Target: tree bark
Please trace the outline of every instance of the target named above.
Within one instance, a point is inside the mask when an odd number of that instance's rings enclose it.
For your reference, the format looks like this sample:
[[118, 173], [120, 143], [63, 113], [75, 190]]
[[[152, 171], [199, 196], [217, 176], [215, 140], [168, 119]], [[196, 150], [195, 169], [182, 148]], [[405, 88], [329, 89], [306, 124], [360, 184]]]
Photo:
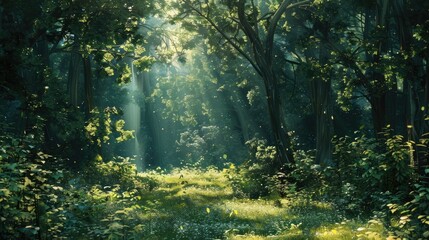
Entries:
[[70, 100], [70, 103], [74, 106], [78, 106], [79, 102], [79, 93], [78, 88], [79, 90], [80, 66], [80, 62], [82, 58], [79, 53], [78, 53], [74, 51], [70, 54], [70, 61], [68, 77], [68, 88]]
[[274, 35], [277, 24], [281, 16], [289, 7], [289, 1], [284, 0], [269, 22], [267, 36], [263, 42], [258, 35], [257, 26], [253, 27], [248, 21], [245, 11], [245, 0], [240, 0], [238, 4], [238, 17], [243, 31], [249, 39], [253, 48], [253, 58], [255, 62], [252, 66], [257, 66], [257, 72], [263, 79], [267, 96], [268, 110], [276, 148], [278, 160], [281, 165], [288, 163], [294, 163], [290, 136], [288, 135], [281, 116], [281, 99], [279, 91], [279, 84], [278, 78], [273, 70], [273, 58], [272, 54], [273, 50]]
[[[406, 98], [406, 121], [405, 123], [408, 130], [408, 140], [413, 142], [414, 153], [410, 153], [411, 158], [411, 162], [417, 169], [422, 174], [424, 164], [427, 160], [424, 154], [418, 154], [421, 152], [426, 151], [417, 144], [419, 142], [420, 138], [428, 129], [425, 119], [428, 113], [428, 102], [429, 90], [427, 81], [423, 81], [423, 89], [422, 94], [417, 93], [417, 90], [419, 82], [418, 75], [423, 74], [423, 62], [418, 56], [413, 56], [411, 48], [412, 38], [412, 31], [409, 17], [406, 11], [406, 2], [403, 0], [393, 0], [392, 7], [394, 19], [395, 20], [398, 34], [397, 34], [401, 49], [405, 54], [411, 57], [406, 60], [406, 75], [404, 79], [404, 86], [406, 86], [406, 91], [404, 91]], [[418, 65], [422, 66], [419, 69]]]
[[[372, 67], [366, 71], [365, 83], [365, 87], [368, 92], [368, 96], [371, 107], [374, 132], [377, 138], [381, 132], [383, 132], [387, 125], [390, 125], [389, 119], [386, 115], [386, 101], [391, 101], [386, 97], [391, 96], [397, 97], [393, 94], [387, 94], [390, 90], [385, 78], [384, 72], [376, 67], [380, 66], [382, 54], [386, 54], [388, 42], [388, 26], [387, 21], [389, 10], [389, 0], [378, 0], [376, 4], [375, 15], [368, 9], [366, 13], [365, 22], [364, 39], [371, 41], [369, 34], [375, 29], [378, 31], [383, 31], [379, 34], [383, 37], [379, 37], [375, 44], [377, 47], [375, 53], [369, 52], [366, 53], [366, 61], [370, 63]], [[373, 21], [372, 17], [376, 17]]]
[[84, 82], [85, 98], [86, 112], [89, 116], [89, 114], [93, 108], [93, 91], [92, 76], [91, 65], [91, 61], [89, 56], [87, 56], [83, 58], [84, 73]]
[[[326, 167], [333, 165], [332, 156], [332, 143], [331, 143], [333, 132], [333, 109], [331, 95], [331, 78], [329, 69], [326, 74], [321, 74], [313, 79], [311, 81], [314, 113], [316, 117], [316, 163]], [[329, 68], [328, 64], [329, 54], [328, 48], [329, 26], [327, 22], [322, 21], [317, 24], [315, 30], [321, 32], [322, 36], [319, 46], [318, 58], [319, 64], [322, 69]]]

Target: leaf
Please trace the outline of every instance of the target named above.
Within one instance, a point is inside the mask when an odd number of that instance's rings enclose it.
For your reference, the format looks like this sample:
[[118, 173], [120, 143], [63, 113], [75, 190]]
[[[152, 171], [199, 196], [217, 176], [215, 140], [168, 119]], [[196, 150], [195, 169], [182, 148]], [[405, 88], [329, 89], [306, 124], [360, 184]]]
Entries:
[[14, 164], [7, 164], [6, 167], [7, 168], [11, 170], [15, 170], [15, 168], [16, 168], [18, 164], [16, 163], [12, 163]]
[[103, 160], [101, 155], [97, 154], [95, 158], [95, 159], [97, 162], [101, 162]]
[[103, 57], [103, 62], [111, 62], [114, 58], [114, 56], [110, 53], [105, 53]]
[[6, 196], [6, 197], [10, 196], [11, 192], [9, 189], [3, 188], [4, 189], [0, 189], [0, 196]]
[[114, 75], [114, 71], [113, 68], [109, 67], [105, 67], [107, 68], [104, 68], [105, 73], [109, 76], [113, 76]]
[[237, 210], [233, 210], [233, 212], [232, 210], [229, 216], [230, 217], [232, 217], [234, 215], [238, 215], [238, 211]]
[[25, 177], [24, 180], [24, 185], [25, 187], [33, 184], [33, 182], [27, 177]]
[[114, 230], [118, 230], [123, 229], [124, 225], [121, 224], [117, 222], [114, 222], [110, 224], [109, 229]]
[[206, 208], [206, 212], [209, 214], [211, 210], [209, 209], [211, 208]]

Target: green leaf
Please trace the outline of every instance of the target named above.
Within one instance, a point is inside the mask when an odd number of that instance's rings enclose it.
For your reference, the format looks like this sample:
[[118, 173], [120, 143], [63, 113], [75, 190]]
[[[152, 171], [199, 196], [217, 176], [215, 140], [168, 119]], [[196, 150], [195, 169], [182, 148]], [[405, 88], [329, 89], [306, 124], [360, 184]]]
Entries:
[[12, 163], [14, 164], [7, 164], [6, 167], [7, 168], [10, 170], [15, 170], [15, 168], [16, 168], [18, 164], [16, 163]]
[[125, 226], [117, 222], [112, 222], [114, 223], [110, 224], [109, 229], [114, 230], [119, 230], [123, 228]]
[[230, 217], [232, 217], [234, 215], [238, 215], [238, 211], [237, 210], [233, 210], [233, 212], [232, 210], [229, 216]]
[[0, 196], [6, 196], [7, 197], [11, 195], [11, 191], [9, 189], [3, 188], [4, 189], [0, 189]]
[[114, 58], [114, 56], [110, 53], [105, 53], [103, 57], [103, 62], [111, 62]]
[[24, 180], [24, 184], [25, 188], [26, 186], [30, 186], [34, 184], [33, 183], [28, 177], [25, 177]]
[[104, 70], [108, 76], [113, 76], [114, 75], [114, 71], [113, 68], [109, 67], [105, 67], [107, 68], [104, 68]]

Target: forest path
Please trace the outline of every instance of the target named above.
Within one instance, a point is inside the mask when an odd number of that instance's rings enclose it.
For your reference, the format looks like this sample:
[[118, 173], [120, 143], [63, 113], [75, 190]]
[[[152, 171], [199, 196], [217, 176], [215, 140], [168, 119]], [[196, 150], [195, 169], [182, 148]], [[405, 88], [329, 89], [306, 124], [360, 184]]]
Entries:
[[150, 177], [154, 178], [161, 184], [158, 188], [143, 196], [142, 203], [143, 212], [140, 217], [144, 222], [146, 239], [287, 239], [382, 239], [383, 227], [378, 223], [373, 221], [347, 220], [328, 203], [310, 201], [301, 197], [294, 199], [282, 199], [274, 197], [267, 199], [259, 199], [255, 200], [234, 198], [232, 189], [227, 179], [223, 173], [215, 170], [204, 171], [186, 170], [177, 170], [169, 174], [160, 174], [148, 173]]

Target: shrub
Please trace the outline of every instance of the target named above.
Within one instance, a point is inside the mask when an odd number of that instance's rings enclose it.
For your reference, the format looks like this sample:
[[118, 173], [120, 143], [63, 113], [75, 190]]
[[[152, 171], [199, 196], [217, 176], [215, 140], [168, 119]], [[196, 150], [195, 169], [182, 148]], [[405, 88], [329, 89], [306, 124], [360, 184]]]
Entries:
[[50, 218], [53, 212], [57, 211], [59, 207], [58, 201], [63, 189], [59, 184], [63, 174], [60, 170], [56, 171], [57, 159], [52, 156], [42, 152], [36, 147], [33, 136], [29, 135], [18, 138], [9, 133], [7, 136], [0, 136], [0, 227], [0, 238], [5, 239], [11, 239], [58, 238], [62, 227], [62, 223], [54, 221]]
[[267, 142], [264, 140], [253, 139], [245, 143], [249, 146], [250, 152], [250, 159], [244, 163], [238, 168], [233, 164], [230, 164], [230, 167], [225, 170], [227, 177], [231, 182], [235, 196], [241, 197], [258, 198], [262, 196], [265, 196], [274, 191], [274, 181], [273, 177], [279, 169], [276, 159], [276, 151], [274, 146], [267, 146]]
[[[414, 190], [409, 193], [410, 200], [403, 203], [399, 201], [387, 204], [387, 206], [392, 214], [390, 217], [390, 224], [393, 228], [396, 236], [407, 239], [427, 239], [429, 236], [428, 224], [429, 226], [429, 184], [426, 180], [414, 185]], [[429, 173], [429, 169], [425, 169], [426, 173]]]

